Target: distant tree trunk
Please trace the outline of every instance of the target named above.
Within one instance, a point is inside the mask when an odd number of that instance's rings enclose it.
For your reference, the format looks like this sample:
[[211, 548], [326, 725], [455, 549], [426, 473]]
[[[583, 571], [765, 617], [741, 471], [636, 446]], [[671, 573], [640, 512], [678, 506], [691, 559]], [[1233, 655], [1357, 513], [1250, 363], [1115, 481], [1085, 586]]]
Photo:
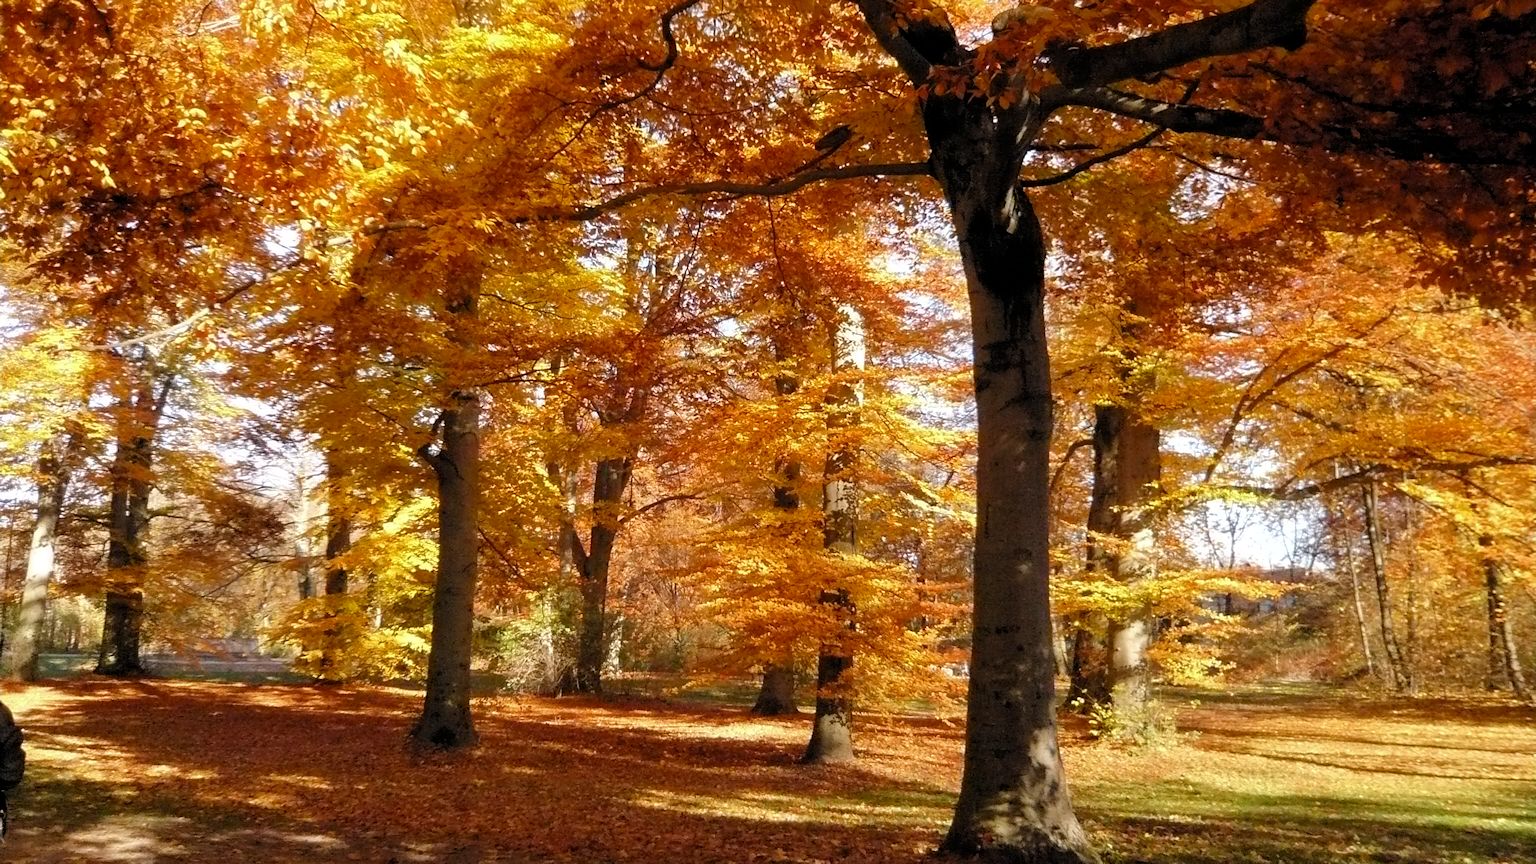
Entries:
[[[1156, 538], [1150, 503], [1159, 493], [1161, 480], [1160, 430], [1140, 419], [1134, 412], [1125, 411], [1118, 420], [1110, 419], [1106, 442], [1114, 463], [1115, 537], [1118, 548], [1111, 550], [1109, 562], [1115, 580], [1134, 591], [1156, 576], [1155, 546]], [[1124, 618], [1112, 621], [1109, 629], [1111, 702], [1129, 717], [1141, 717], [1151, 694], [1150, 670], [1146, 659], [1154, 628], [1151, 606], [1143, 600]]]
[[319, 667], [319, 678], [323, 681], [339, 681], [337, 655], [342, 649], [343, 627], [336, 620], [340, 599], [348, 593], [349, 587], [348, 571], [341, 557], [351, 550], [352, 538], [350, 511], [344, 486], [345, 478], [344, 471], [335, 458], [328, 456], [326, 470], [326, 533], [324, 594], [327, 599], [326, 616], [330, 619], [322, 630]]
[[[817, 688], [812, 733], [802, 760], [807, 764], [851, 761], [855, 757], [852, 738], [852, 701], [842, 676], [854, 665], [850, 644], [836, 640], [824, 640], [820, 647], [817, 666]], [[835, 442], [825, 464], [823, 487], [823, 546], [833, 556], [857, 555], [857, 487], [853, 472], [856, 452], [847, 442]], [[832, 370], [835, 377], [863, 371], [865, 364], [866, 346], [862, 319], [857, 310], [844, 306], [832, 338]], [[856, 425], [862, 400], [862, 386], [855, 380], [838, 380], [828, 391], [827, 427], [834, 431]], [[832, 612], [843, 628], [851, 632], [856, 626], [856, 608], [847, 587], [835, 584], [821, 591], [818, 602]]]
[[594, 512], [589, 542], [584, 554], [578, 555], [578, 569], [581, 579], [582, 612], [574, 686], [576, 693], [599, 693], [602, 689], [602, 673], [608, 654], [607, 601], [612, 555], [619, 529], [618, 512], [633, 471], [633, 456], [601, 460], [595, 467], [593, 496]]
[[[433, 601], [431, 638], [423, 712], [410, 733], [416, 745], [447, 749], [470, 747], [478, 742], [471, 715], [471, 663], [474, 599], [478, 570], [479, 530], [481, 395], [477, 389], [463, 388], [452, 391], [450, 406], [439, 415], [440, 445], [436, 452], [425, 446], [418, 452], [436, 476], [439, 502], [439, 546], [438, 569]], [[478, 325], [478, 298], [481, 276], [478, 267], [449, 305], [450, 325], [455, 342], [466, 351], [477, 350], [473, 332]]]
[[144, 548], [148, 526], [154, 440], [175, 380], [170, 374], [160, 379], [158, 393], [153, 376], [145, 372], [136, 392], [126, 398], [110, 475], [112, 484], [103, 633], [96, 673], [117, 676], [137, 676], [145, 673], [140, 654], [143, 611], [143, 578], [147, 558]]
[[306, 474], [302, 465], [296, 474], [297, 488], [295, 522], [293, 549], [294, 560], [297, 568], [297, 588], [300, 601], [310, 600], [315, 594], [314, 561], [310, 531], [312, 512], [310, 496], [311, 490], [306, 487]]
[[1482, 561], [1486, 585], [1488, 616], [1489, 656], [1488, 683], [1490, 690], [1495, 689], [1500, 674], [1507, 681], [1517, 698], [1526, 702], [1531, 701], [1531, 695], [1525, 678], [1513, 635], [1503, 591], [1499, 563], [1491, 553], [1493, 538], [1485, 534], [1478, 541], [1485, 551]]
[[[799, 714], [799, 710], [794, 700], [794, 660], [790, 657], [781, 662], [772, 662], [765, 665], [762, 673], [760, 691], [751, 709], [753, 715], [770, 716]], [[781, 456], [775, 463], [775, 472], [781, 482], [773, 488], [773, 506], [780, 511], [791, 512], [798, 511], [802, 504], [798, 486], [803, 474], [803, 464], [797, 459]], [[794, 374], [780, 374], [775, 377], [775, 391], [781, 400], [798, 393], [800, 382]], [[772, 337], [775, 360], [782, 364], [792, 359], [790, 351], [786, 348], [782, 327], [775, 327]]]
[[1374, 481], [1369, 481], [1362, 485], [1362, 502], [1367, 539], [1378, 604], [1381, 635], [1388, 668], [1394, 689], [1400, 692], [1406, 691], [1408, 687], [1402, 655], [1394, 634], [1391, 594], [1386, 572], [1385, 549], [1385, 540], [1383, 536], [1376, 485]]
[[45, 614], [49, 587], [55, 571], [55, 544], [58, 522], [63, 508], [68, 478], [64, 451], [68, 447], [59, 437], [45, 443], [37, 465], [37, 508], [17, 624], [10, 638], [6, 642], [6, 668], [10, 679], [20, 681], [37, 680], [40, 633]]
[[[1158, 493], [1161, 480], [1159, 430], [1141, 419], [1134, 407], [1123, 404], [1103, 404], [1095, 407], [1093, 488], [1088, 523], [1090, 534], [1088, 570], [1100, 572], [1129, 591], [1155, 577], [1155, 533], [1149, 503]], [[1083, 678], [1078, 688], [1088, 694], [1108, 692], [1109, 700], [1126, 718], [1144, 717], [1151, 690], [1147, 653], [1153, 632], [1151, 608], [1140, 602], [1136, 608], [1107, 622], [1108, 670], [1078, 669]], [[1122, 397], [1135, 405], [1136, 395], [1128, 367], [1121, 370]], [[1122, 340], [1133, 340], [1136, 334], [1128, 327], [1122, 328]]]
[[759, 693], [749, 713], [761, 716], [796, 715], [799, 711], [794, 699], [794, 671], [792, 667], [768, 663], [763, 669]]
[[[1325, 504], [1327, 528], [1335, 564], [1343, 566], [1349, 578], [1353, 601], [1352, 610], [1358, 632], [1364, 666], [1368, 675], [1374, 678], [1376, 673], [1359, 576], [1352, 543], [1346, 537], [1342, 519], [1335, 504], [1330, 501]], [[1336, 465], [1335, 476], [1340, 476]]]

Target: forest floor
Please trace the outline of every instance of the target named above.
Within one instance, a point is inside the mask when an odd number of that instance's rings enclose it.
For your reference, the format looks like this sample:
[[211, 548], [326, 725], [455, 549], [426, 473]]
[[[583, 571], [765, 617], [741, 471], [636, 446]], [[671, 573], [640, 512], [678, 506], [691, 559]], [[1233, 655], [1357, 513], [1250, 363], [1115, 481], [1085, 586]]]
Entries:
[[[807, 734], [805, 717], [760, 721], [728, 706], [645, 699], [588, 700], [499, 697], [476, 702], [482, 747], [464, 755], [416, 755], [401, 743], [420, 696], [404, 690], [153, 680], [122, 682], [88, 677], [8, 689], [3, 696], [27, 731], [28, 779], [12, 798], [14, 828], [1, 862], [610, 862], [689, 864], [696, 862], [924, 862], [942, 834], [959, 776], [961, 730], [927, 718], [861, 723], [861, 758], [853, 766], [805, 767], [794, 764]], [[1440, 700], [1386, 701], [1312, 688], [1251, 689], [1171, 694], [1182, 733], [1161, 746], [1129, 749], [1089, 742], [1079, 721], [1067, 721], [1062, 741], [1078, 811], [1107, 861], [1165, 864], [1375, 862], [1406, 864], [1508, 864], [1536, 861], [1536, 714], [1496, 701]]]

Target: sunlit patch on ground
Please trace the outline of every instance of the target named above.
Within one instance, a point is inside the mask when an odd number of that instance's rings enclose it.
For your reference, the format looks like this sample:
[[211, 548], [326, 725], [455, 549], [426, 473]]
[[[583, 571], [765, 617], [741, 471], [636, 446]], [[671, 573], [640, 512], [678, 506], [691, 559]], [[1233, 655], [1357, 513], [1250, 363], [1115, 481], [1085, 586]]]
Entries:
[[[944, 830], [960, 773], [961, 729], [928, 718], [860, 725], [860, 760], [852, 766], [800, 767], [808, 717], [754, 719], [738, 708], [635, 700], [492, 698], [476, 703], [483, 746], [467, 754], [418, 754], [403, 744], [419, 695], [383, 688], [334, 689], [164, 681], [120, 682], [86, 678], [6, 693], [27, 731], [31, 758], [27, 782], [13, 798], [17, 826], [1, 857], [8, 862], [511, 862], [924, 862]], [[1237, 694], [1177, 694], [1183, 735], [1160, 748], [1131, 750], [1088, 743], [1078, 720], [1067, 720], [1063, 734], [1070, 781], [1083, 818], [1109, 861], [1172, 864], [1387, 862], [1406, 864], [1525, 864], [1536, 859], [1536, 720], [1526, 711], [1490, 702], [1365, 703], [1321, 691], [1248, 691]]]

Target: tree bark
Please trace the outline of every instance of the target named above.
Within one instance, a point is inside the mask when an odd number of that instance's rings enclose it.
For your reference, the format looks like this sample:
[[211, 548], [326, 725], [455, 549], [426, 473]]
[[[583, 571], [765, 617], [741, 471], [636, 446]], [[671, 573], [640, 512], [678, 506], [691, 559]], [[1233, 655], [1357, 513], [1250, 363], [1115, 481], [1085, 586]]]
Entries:
[[[852, 645], [839, 639], [823, 640], [820, 646], [817, 667], [817, 686], [812, 733], [801, 762], [810, 763], [846, 762], [854, 759], [852, 700], [843, 677], [853, 666]], [[834, 441], [825, 463], [823, 486], [823, 547], [832, 557], [857, 555], [858, 490], [853, 473], [856, 457], [855, 449], [846, 441]], [[864, 370], [866, 351], [862, 318], [856, 310], [846, 306], [838, 311], [840, 319], [832, 336], [831, 365], [834, 376], [856, 374]], [[832, 433], [856, 425], [862, 401], [861, 384], [839, 377], [827, 393], [827, 427]], [[841, 629], [852, 632], [856, 627], [856, 606], [846, 586], [835, 582], [820, 592], [818, 603], [834, 617]]]
[[[1363, 661], [1367, 675], [1374, 678], [1376, 673], [1362, 591], [1352, 543], [1346, 536], [1339, 509], [1330, 497], [1324, 502], [1327, 526], [1335, 566], [1343, 565], [1349, 579], [1352, 595], [1352, 609], [1359, 637]], [[1335, 465], [1335, 477], [1339, 476], [1339, 469]]]
[[[432, 628], [423, 712], [409, 735], [416, 745], [450, 750], [474, 746], [478, 740], [471, 716], [471, 663], [474, 599], [478, 570], [479, 530], [481, 392], [470, 386], [452, 390], [449, 406], [439, 415], [440, 446], [436, 452], [425, 446], [418, 453], [432, 469], [437, 481], [439, 504], [439, 558], [432, 613]], [[481, 274], [478, 264], [447, 307], [451, 337], [459, 348], [471, 353], [477, 349], [478, 305]]]
[[[1096, 479], [1102, 463], [1111, 475], [1107, 491], [1112, 501], [1110, 534], [1114, 541], [1105, 560], [1112, 578], [1133, 592], [1156, 575], [1155, 527], [1149, 505], [1159, 492], [1161, 476], [1159, 429], [1141, 420], [1134, 411], [1121, 406], [1103, 406], [1097, 411], [1103, 434], [1096, 428]], [[1153, 615], [1149, 604], [1139, 600], [1126, 614], [1112, 618], [1108, 631], [1110, 650], [1109, 686], [1112, 705], [1131, 723], [1144, 719], [1151, 694], [1150, 670], [1146, 657], [1153, 633]]]
[[1386, 571], [1385, 552], [1385, 540], [1382, 529], [1376, 485], [1373, 480], [1362, 485], [1362, 499], [1364, 519], [1379, 612], [1379, 621], [1382, 641], [1393, 688], [1400, 692], [1407, 691], [1408, 685], [1402, 655], [1394, 633], [1391, 593]]
[[608, 654], [607, 602], [612, 555], [619, 529], [617, 514], [633, 471], [633, 456], [601, 460], [595, 467], [593, 496], [594, 514], [587, 549], [578, 558], [578, 571], [581, 577], [582, 611], [574, 685], [574, 691], [584, 693], [600, 693], [602, 689], [602, 673]]
[[1531, 702], [1531, 697], [1516, 648], [1503, 591], [1499, 562], [1491, 553], [1493, 538], [1485, 535], [1478, 540], [1485, 552], [1482, 562], [1484, 571], [1487, 597], [1489, 645], [1489, 666], [1488, 675], [1489, 689], [1497, 689], [1494, 685], [1500, 673], [1507, 682], [1520, 701]]
[[37, 467], [37, 508], [17, 624], [6, 646], [6, 666], [8, 677], [18, 681], [36, 681], [38, 672], [39, 638], [45, 614], [49, 587], [55, 572], [55, 544], [58, 525], [64, 502], [68, 477], [64, 451], [68, 447], [58, 437], [45, 443]]
[[342, 627], [335, 619], [339, 611], [337, 607], [349, 588], [349, 576], [346, 566], [340, 559], [351, 549], [352, 539], [350, 511], [344, 486], [345, 478], [343, 470], [334, 458], [328, 458], [326, 468], [326, 534], [324, 592], [327, 604], [325, 614], [329, 620], [322, 629], [319, 668], [319, 678], [323, 681], [337, 681], [342, 677], [338, 672], [338, 653], [344, 649]]
[[141, 657], [141, 639], [144, 603], [142, 589], [147, 556], [144, 547], [148, 528], [154, 442], [175, 378], [169, 374], [160, 379], [157, 393], [154, 378], [146, 372], [133, 395], [124, 400], [125, 416], [121, 421], [110, 475], [112, 484], [103, 633], [96, 673], [117, 676], [136, 676], [146, 673]]
[[792, 667], [768, 663], [763, 669], [759, 693], [750, 711], [751, 714], [762, 716], [798, 715], [799, 711], [794, 699], [794, 671]]
[[[763, 668], [759, 693], [749, 713], [761, 716], [798, 715], [799, 710], [794, 700], [794, 657], [787, 657], [781, 662], [769, 662]], [[778, 511], [797, 512], [802, 504], [799, 487], [804, 467], [800, 460], [782, 455], [775, 461], [775, 473], [780, 482], [772, 490], [773, 505]], [[801, 352], [793, 350], [789, 345], [790, 339], [786, 334], [791, 326], [785, 321], [775, 321], [770, 335], [775, 361], [782, 365], [799, 357]], [[798, 375], [782, 372], [775, 376], [775, 392], [781, 401], [799, 392], [800, 382]], [[792, 542], [787, 535], [783, 542]]]
[[997, 179], [1008, 176], [993, 120], [979, 100], [929, 100], [924, 113], [934, 168], [951, 211], [967, 279], [972, 322], [978, 434], [973, 644], [967, 706], [965, 760], [959, 799], [943, 849], [1028, 862], [1075, 862], [1095, 860], [1071, 805], [1057, 740], [1049, 600], [1049, 457], [1053, 412], [1044, 307], [1046, 249], [1038, 220], [1026, 195]]

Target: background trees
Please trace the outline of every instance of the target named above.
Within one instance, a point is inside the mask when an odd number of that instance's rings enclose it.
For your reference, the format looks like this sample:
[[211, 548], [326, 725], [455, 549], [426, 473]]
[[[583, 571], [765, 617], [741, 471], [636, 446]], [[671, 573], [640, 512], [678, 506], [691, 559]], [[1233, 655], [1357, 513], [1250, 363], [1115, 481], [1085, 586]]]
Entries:
[[[103, 672], [141, 672], [139, 649], [262, 632], [318, 679], [426, 677], [419, 744], [472, 745], [471, 673], [534, 667], [545, 690], [597, 693], [611, 674], [658, 666], [762, 674], [781, 690], [818, 663], [812, 760], [850, 757], [854, 701], [945, 700], [945, 666], [968, 676], [968, 763], [948, 848], [1038, 860], [1088, 860], [1054, 745], [1057, 665], [1125, 716], [1143, 709], [1155, 671], [1176, 679], [1219, 668], [1241, 595], [1276, 601], [1302, 573], [1240, 573], [1237, 532], [1205, 563], [1187, 525], [1276, 502], [1295, 506], [1317, 541], [1311, 560], [1350, 587], [1348, 644], [1400, 690], [1471, 676], [1469, 664], [1428, 646], [1475, 640], [1479, 680], [1525, 692], [1520, 650], [1529, 539], [1521, 484], [1530, 467], [1529, 188], [1530, 44], [1526, 3], [1329, 4], [1276, 0], [1212, 9], [1182, 2], [993, 8], [902, 2], [568, 6], [526, 3], [95, 4], [58, 0], [9, 11], [20, 48], [1, 60], [0, 216], [5, 272], [8, 466], [32, 549], [11, 665], [30, 675], [52, 535], [65, 536], [68, 591], [101, 597]], [[1442, 591], [1471, 616], [1431, 614], [1423, 598]], [[958, 288], [966, 285], [972, 356], [966, 360]]]

